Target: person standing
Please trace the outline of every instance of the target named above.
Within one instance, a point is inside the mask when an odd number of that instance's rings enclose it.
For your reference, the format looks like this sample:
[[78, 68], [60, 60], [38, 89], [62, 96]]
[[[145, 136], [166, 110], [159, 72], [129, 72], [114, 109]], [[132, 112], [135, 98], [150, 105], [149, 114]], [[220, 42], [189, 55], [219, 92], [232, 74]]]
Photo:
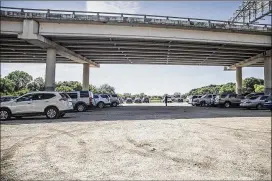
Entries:
[[165, 106], [167, 106], [168, 100], [168, 95], [166, 95], [165, 98]]

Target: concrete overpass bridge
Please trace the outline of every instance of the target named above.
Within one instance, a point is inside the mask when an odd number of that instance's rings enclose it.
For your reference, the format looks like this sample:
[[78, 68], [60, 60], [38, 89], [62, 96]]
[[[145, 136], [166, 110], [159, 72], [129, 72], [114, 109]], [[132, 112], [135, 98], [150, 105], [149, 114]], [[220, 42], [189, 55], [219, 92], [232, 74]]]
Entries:
[[267, 93], [271, 92], [272, 88], [271, 76], [272, 72], [271, 53], [271, 25], [261, 24], [245, 24], [237, 22], [233, 22], [203, 19], [148, 15], [107, 13], [95, 12], [30, 9], [25, 9], [5, 7], [1, 7], [1, 63], [46, 63], [46, 89], [50, 90], [54, 89], [55, 83], [55, 63], [79, 63], [83, 64], [83, 88], [88, 90], [89, 80], [89, 67], [99, 67], [100, 64], [144, 64], [177, 65], [218, 66], [224, 66], [224, 70], [236, 70], [237, 92], [240, 93], [242, 86], [242, 67], [246, 66], [259, 67], [264, 67], [265, 71], [265, 88]]

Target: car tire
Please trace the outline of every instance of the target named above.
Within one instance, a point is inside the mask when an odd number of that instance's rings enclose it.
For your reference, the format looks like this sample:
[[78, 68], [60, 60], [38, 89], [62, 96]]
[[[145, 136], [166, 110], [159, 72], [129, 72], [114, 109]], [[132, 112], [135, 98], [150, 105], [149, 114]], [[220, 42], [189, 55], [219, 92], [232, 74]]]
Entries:
[[11, 113], [9, 109], [5, 108], [1, 108], [0, 111], [0, 120], [2, 121], [9, 120], [11, 117]]
[[224, 105], [225, 108], [230, 108], [231, 104], [230, 102], [225, 102]]
[[117, 107], [117, 103], [115, 102], [113, 102], [112, 105], [112, 107]]
[[262, 104], [258, 104], [256, 107], [257, 110], [259, 110], [263, 109], [263, 105]]
[[200, 102], [200, 106], [203, 107], [205, 106], [205, 102]]
[[58, 116], [61, 118], [63, 118], [65, 115], [65, 113], [62, 113]]
[[105, 106], [105, 104], [103, 102], [99, 102], [97, 105], [98, 108], [104, 108]]
[[59, 110], [55, 107], [51, 106], [53, 107], [50, 107], [46, 108], [45, 113], [46, 117], [49, 119], [57, 119], [59, 116]]
[[88, 107], [84, 104], [82, 103], [78, 103], [80, 104], [77, 104], [75, 108], [77, 112], [85, 112], [87, 108]]

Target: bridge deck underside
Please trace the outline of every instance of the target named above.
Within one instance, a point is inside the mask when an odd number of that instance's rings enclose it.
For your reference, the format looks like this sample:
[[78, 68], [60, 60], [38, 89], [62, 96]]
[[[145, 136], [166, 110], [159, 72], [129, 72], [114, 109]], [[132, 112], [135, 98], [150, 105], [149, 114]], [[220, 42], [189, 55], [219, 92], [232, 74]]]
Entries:
[[[229, 66], [252, 57], [269, 49], [270, 48], [258, 46], [238, 45], [208, 43], [198, 43], [194, 42], [158, 40], [136, 39], [110, 38], [91, 37], [93, 38], [73, 37], [73, 38], [57, 36], [55, 37], [47, 36], [47, 38], [99, 64], [150, 64], [173, 65], [188, 65], [211, 66]], [[24, 41], [19, 39], [14, 35], [0, 35], [1, 41], [0, 45], [1, 51], [1, 63], [45, 63], [46, 59], [46, 50], [30, 44]], [[57, 55], [57, 63], [77, 63], [65, 58]], [[263, 62], [259, 62], [249, 66], [259, 67], [263, 66]]]

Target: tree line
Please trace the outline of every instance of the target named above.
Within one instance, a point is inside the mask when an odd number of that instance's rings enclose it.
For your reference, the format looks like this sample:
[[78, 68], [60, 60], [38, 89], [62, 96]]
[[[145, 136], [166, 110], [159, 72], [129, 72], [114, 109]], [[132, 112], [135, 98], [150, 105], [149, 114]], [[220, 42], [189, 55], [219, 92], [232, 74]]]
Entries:
[[[30, 75], [26, 72], [17, 70], [10, 73], [6, 76], [2, 78], [1, 76], [0, 81], [1, 96], [2, 95], [12, 95], [17, 96], [22, 95], [28, 92], [35, 91], [44, 91], [45, 89], [45, 82], [43, 78], [39, 77], [35, 79]], [[56, 91], [65, 92], [74, 91], [78, 91], [82, 90], [82, 85], [80, 82], [76, 81], [58, 81], [60, 82], [56, 82]], [[110, 84], [104, 84], [98, 87], [97, 87], [93, 85], [89, 85], [89, 90], [97, 94], [115, 94], [115, 89], [114, 87], [109, 85]]]
[[[44, 78], [40, 77], [33, 79], [33, 77], [26, 72], [17, 70], [10, 73], [6, 76], [0, 79], [0, 83], [1, 95], [12, 95], [19, 96], [31, 91], [41, 91], [45, 90], [45, 83]], [[201, 95], [209, 93], [213, 94], [228, 93], [235, 93], [235, 87], [236, 87], [235, 83], [229, 82], [229, 83], [218, 85], [211, 84], [211, 85], [201, 87], [190, 90], [187, 94], [182, 94], [179, 92], [175, 92], [172, 97], [179, 98], [185, 98], [189, 95]], [[243, 93], [260, 92], [264, 92], [264, 80], [252, 77], [243, 80]], [[56, 91], [66, 92], [73, 91], [78, 91], [82, 90], [82, 84], [77, 81], [60, 81], [56, 83]], [[114, 87], [108, 84], [104, 84], [98, 87], [90, 84], [89, 86], [89, 90], [96, 94], [116, 94]], [[148, 97], [154, 99], [162, 99], [166, 94], [159, 96], [157, 95], [149, 96], [144, 93], [137, 94], [126, 93], [122, 94], [118, 94], [119, 97], [128, 98], [133, 98], [140, 97], [138, 98]]]

